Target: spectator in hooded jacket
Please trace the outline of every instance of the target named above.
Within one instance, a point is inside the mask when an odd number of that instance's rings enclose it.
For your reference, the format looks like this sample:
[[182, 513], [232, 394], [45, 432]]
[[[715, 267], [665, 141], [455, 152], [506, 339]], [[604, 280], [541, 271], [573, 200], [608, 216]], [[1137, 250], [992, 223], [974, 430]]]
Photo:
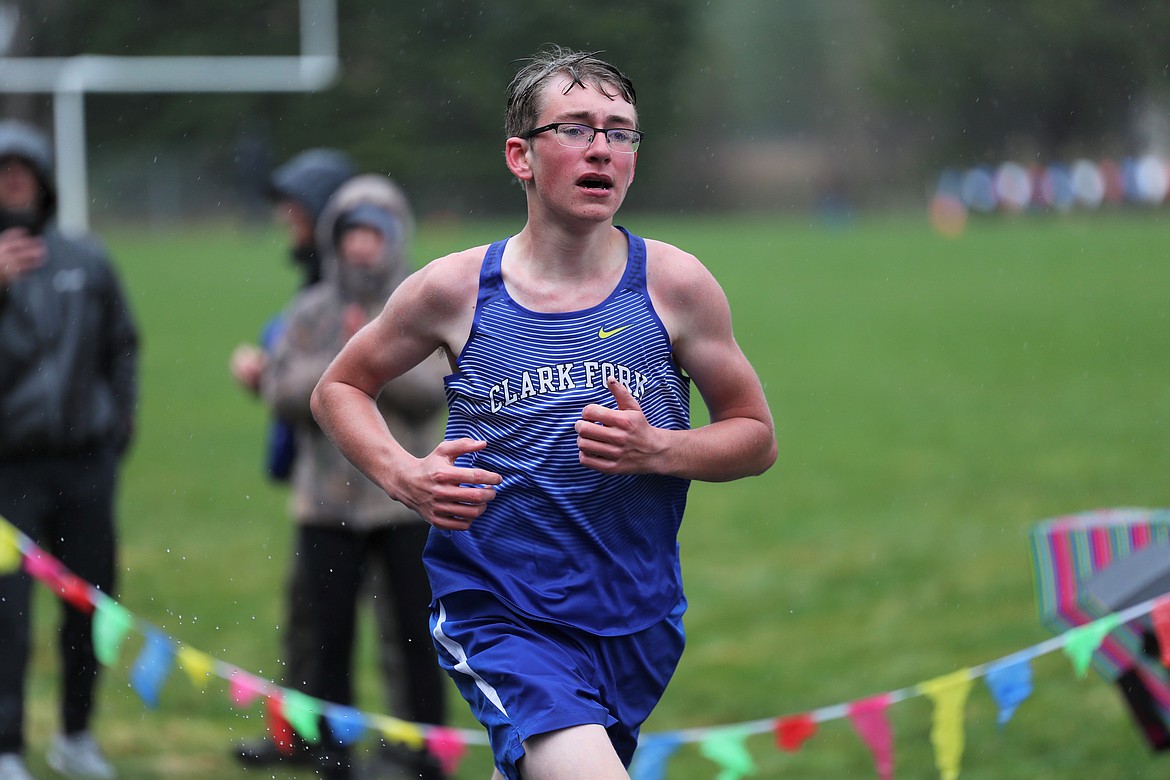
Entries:
[[[274, 214], [287, 230], [291, 262], [302, 272], [301, 290], [321, 280], [320, 257], [314, 234], [315, 226], [331, 196], [342, 184], [356, 173], [356, 169], [346, 153], [334, 149], [314, 148], [300, 153], [276, 169], [270, 178], [268, 190], [274, 206]], [[270, 352], [283, 327], [283, 317], [277, 314], [263, 327], [259, 345], [243, 344], [238, 346], [231, 357], [230, 367], [233, 377], [245, 388], [255, 394], [259, 393], [259, 380], [266, 354]], [[266, 458], [267, 471], [272, 478], [282, 482], [288, 479], [294, 454], [291, 428], [277, 417], [270, 427]]]
[[[318, 225], [318, 245], [322, 250], [323, 280], [298, 294], [289, 310], [285, 332], [265, 366], [260, 385], [262, 394], [275, 413], [294, 424], [298, 454], [292, 474], [291, 512], [297, 525], [297, 555], [309, 586], [301, 593], [310, 617], [308, 624], [314, 652], [307, 692], [322, 700], [345, 705], [353, 704], [351, 671], [359, 594], [368, 578], [385, 578], [384, 586], [371, 588], [375, 598], [390, 598], [397, 621], [394, 641], [405, 667], [399, 679], [390, 681], [405, 691], [403, 718], [417, 723], [442, 724], [445, 718], [444, 683], [429, 632], [430, 591], [421, 562], [429, 527], [417, 513], [389, 497], [346, 460], [313, 420], [308, 400], [328, 365], [349, 339], [378, 313], [391, 293], [407, 275], [406, 249], [412, 227], [412, 214], [403, 192], [384, 176], [368, 175], [351, 179], [334, 195]], [[425, 454], [439, 441], [446, 363], [437, 355], [383, 388], [377, 400], [384, 424], [412, 451]], [[330, 735], [327, 722], [323, 728], [323, 749], [318, 757], [320, 775], [331, 778], [352, 777], [350, 752]], [[439, 778], [437, 767], [421, 753], [404, 758], [412, 777]]]
[[[301, 292], [321, 282], [324, 247], [319, 245], [316, 227], [331, 197], [357, 170], [348, 155], [336, 149], [314, 148], [299, 153], [272, 172], [267, 188], [276, 218], [287, 230], [291, 261], [302, 273]], [[303, 691], [308, 689], [315, 649], [310, 633], [304, 562], [294, 548], [287, 585], [287, 616], [282, 629], [284, 685]], [[402, 676], [402, 657], [398, 650], [396, 620], [387, 595], [373, 600], [381, 647], [380, 661], [387, 688], [387, 703], [391, 714], [402, 716], [407, 705], [400, 686], [392, 684]], [[239, 345], [231, 357], [231, 371], [236, 380], [251, 393], [259, 395], [260, 377], [283, 332], [286, 320], [282, 311], [264, 326], [259, 345]], [[233, 754], [246, 766], [269, 766], [279, 762], [313, 765], [319, 760], [317, 747], [296, 736], [290, 750], [283, 750], [269, 736], [262, 736], [234, 745]], [[275, 413], [269, 427], [266, 457], [266, 472], [275, 481], [288, 481], [294, 469], [296, 446], [293, 424]], [[376, 595], [385, 587], [386, 577], [369, 577], [368, 588]]]
[[[0, 122], [0, 514], [74, 573], [108, 594], [115, 582], [115, 489], [119, 463], [132, 438], [137, 397], [138, 334], [123, 289], [107, 254], [94, 238], [62, 235], [54, 220], [56, 203], [52, 154], [45, 136], [33, 126], [13, 120]], [[92, 616], [64, 602], [59, 643], [62, 679], [61, 730], [48, 745], [48, 763], [57, 771], [75, 777], [110, 778], [115, 773], [90, 732], [99, 667], [92, 646]], [[22, 571], [0, 576], [0, 780], [32, 780], [24, 762], [24, 680], [30, 656], [30, 575]]]
[[[286, 229], [290, 262], [301, 272], [299, 289], [306, 289], [321, 280], [320, 253], [316, 243], [315, 226], [330, 198], [343, 183], [355, 175], [357, 168], [345, 152], [330, 148], [312, 148], [299, 153], [275, 169], [269, 177], [267, 188], [275, 219]], [[305, 600], [297, 596], [303, 584], [301, 566], [294, 554], [287, 584], [287, 617], [283, 634], [284, 685], [304, 691], [307, 682], [312, 649], [307, 640], [306, 617], [300, 609]], [[263, 327], [258, 344], [240, 344], [232, 353], [229, 366], [233, 378], [249, 393], [258, 396], [263, 368], [284, 329], [284, 317], [282, 312], [272, 317]], [[265, 470], [270, 478], [279, 482], [288, 481], [296, 454], [292, 424], [274, 415], [268, 427], [265, 455]], [[313, 760], [311, 746], [299, 740], [291, 753], [285, 754], [266, 736], [241, 743], [234, 748], [235, 755], [244, 764], [262, 766], [285, 760], [295, 763], [307, 763]]]

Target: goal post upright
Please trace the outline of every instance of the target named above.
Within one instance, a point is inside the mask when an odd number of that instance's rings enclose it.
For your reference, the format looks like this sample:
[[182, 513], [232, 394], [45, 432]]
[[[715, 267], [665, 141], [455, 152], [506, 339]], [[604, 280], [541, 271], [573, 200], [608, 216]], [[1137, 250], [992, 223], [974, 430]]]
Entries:
[[300, 0], [300, 55], [276, 56], [136, 56], [80, 55], [62, 58], [0, 57], [0, 92], [52, 93], [53, 99], [54, 130], [60, 229], [75, 234], [88, 230], [88, 196], [85, 118], [85, 94], [91, 92], [127, 93], [232, 92], [292, 92], [321, 90], [334, 83], [340, 72], [337, 0]]

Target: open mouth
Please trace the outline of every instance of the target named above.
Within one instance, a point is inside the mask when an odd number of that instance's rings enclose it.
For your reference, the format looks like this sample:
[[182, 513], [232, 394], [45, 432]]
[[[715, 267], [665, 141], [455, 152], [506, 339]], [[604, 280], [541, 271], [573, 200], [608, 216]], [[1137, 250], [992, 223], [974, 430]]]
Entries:
[[578, 181], [578, 186], [593, 190], [606, 191], [611, 190], [613, 186], [612, 182], [605, 178], [601, 177], [584, 177]]

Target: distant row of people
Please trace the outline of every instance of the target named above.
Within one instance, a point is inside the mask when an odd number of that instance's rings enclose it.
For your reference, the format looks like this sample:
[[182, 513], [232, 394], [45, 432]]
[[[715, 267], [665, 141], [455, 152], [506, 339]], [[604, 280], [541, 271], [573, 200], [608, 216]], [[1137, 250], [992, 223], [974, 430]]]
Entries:
[[975, 213], [1007, 212], [1012, 213], [1037, 210], [1065, 212], [1075, 209], [1095, 209], [1106, 206], [1161, 206], [1170, 196], [1170, 160], [1159, 155], [1150, 154], [1117, 160], [1107, 159], [1099, 160], [1079, 159], [1070, 163], [1034, 164], [1030, 165], [1009, 161], [994, 165], [947, 169], [940, 173], [932, 194], [933, 199], [946, 199]]

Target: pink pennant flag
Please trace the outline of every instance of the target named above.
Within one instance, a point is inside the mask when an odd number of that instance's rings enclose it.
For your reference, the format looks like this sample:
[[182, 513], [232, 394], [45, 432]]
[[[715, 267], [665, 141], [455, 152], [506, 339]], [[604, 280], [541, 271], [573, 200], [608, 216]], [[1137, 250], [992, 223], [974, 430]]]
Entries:
[[256, 700], [264, 690], [264, 684], [261, 680], [238, 669], [234, 669], [231, 674], [229, 681], [230, 695], [233, 705], [238, 708], [246, 707]]
[[26, 555], [24, 561], [24, 568], [27, 573], [50, 587], [54, 587], [65, 571], [63, 565], [55, 558], [40, 550], [36, 550]]
[[467, 751], [466, 743], [462, 735], [456, 730], [444, 727], [436, 727], [429, 730], [426, 739], [426, 750], [438, 760], [444, 774], [453, 776], [457, 771], [459, 766]]
[[789, 752], [796, 752], [802, 747], [803, 743], [815, 735], [817, 728], [817, 723], [808, 713], [795, 716], [780, 718], [775, 725], [775, 733], [777, 745], [782, 750]]
[[848, 705], [848, 716], [855, 730], [872, 754], [879, 777], [883, 780], [893, 780], [893, 740], [892, 729], [886, 716], [890, 701], [889, 694], [882, 694], [871, 698], [853, 702]]

